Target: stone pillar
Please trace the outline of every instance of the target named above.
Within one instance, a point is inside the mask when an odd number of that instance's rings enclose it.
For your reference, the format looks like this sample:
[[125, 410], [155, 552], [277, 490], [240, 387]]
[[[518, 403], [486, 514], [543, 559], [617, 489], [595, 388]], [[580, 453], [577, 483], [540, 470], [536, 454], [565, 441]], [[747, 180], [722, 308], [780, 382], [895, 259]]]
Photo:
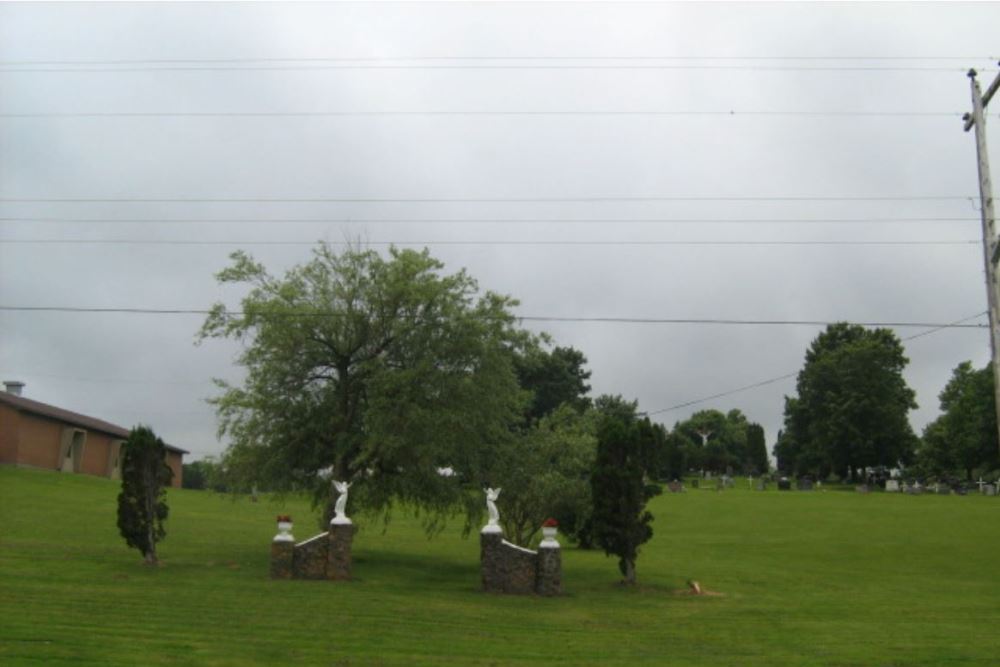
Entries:
[[486, 526], [481, 532], [480, 540], [481, 546], [481, 575], [482, 587], [485, 592], [498, 593], [504, 592], [504, 583], [506, 579], [503, 558], [502, 544], [503, 538], [502, 533], [497, 526]]
[[293, 574], [294, 541], [283, 539], [277, 539], [280, 535], [271, 543], [270, 575], [272, 579], [291, 579]]
[[542, 596], [553, 596], [561, 594], [561, 550], [559, 542], [555, 538], [556, 532], [555, 528], [543, 528], [544, 538], [539, 545], [537, 556], [537, 563], [535, 592]]
[[353, 524], [348, 520], [343, 523], [331, 522], [329, 533], [329, 544], [326, 574], [328, 580], [350, 580], [352, 559], [351, 552], [354, 530]]

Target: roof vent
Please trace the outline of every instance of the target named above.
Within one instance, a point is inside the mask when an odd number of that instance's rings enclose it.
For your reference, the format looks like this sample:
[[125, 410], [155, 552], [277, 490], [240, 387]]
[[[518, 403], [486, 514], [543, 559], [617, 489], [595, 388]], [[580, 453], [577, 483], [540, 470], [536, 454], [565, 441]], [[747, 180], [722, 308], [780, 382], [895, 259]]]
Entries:
[[23, 388], [25, 385], [25, 383], [18, 381], [4, 381], [3, 384], [7, 393], [17, 396], [21, 396]]

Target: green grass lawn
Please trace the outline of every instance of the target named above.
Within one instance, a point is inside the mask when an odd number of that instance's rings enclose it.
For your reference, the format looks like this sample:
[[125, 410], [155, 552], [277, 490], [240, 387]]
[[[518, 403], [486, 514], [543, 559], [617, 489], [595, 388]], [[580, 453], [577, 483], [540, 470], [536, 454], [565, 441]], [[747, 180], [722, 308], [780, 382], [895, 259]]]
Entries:
[[[303, 500], [280, 505], [187, 490], [171, 490], [167, 539], [161, 544], [162, 567], [150, 570], [118, 535], [115, 523], [117, 484], [103, 479], [0, 467], [0, 665], [506, 665], [510, 664], [623, 665], [1000, 665], [1000, 498], [858, 494], [844, 491], [802, 492], [698, 491], [662, 496], [653, 500], [655, 538], [643, 548], [638, 563], [639, 587], [621, 589], [615, 561], [598, 552], [563, 550], [564, 597], [552, 598], [494, 596], [479, 592], [478, 535], [462, 540], [459, 521], [429, 541], [416, 520], [397, 515], [384, 534], [380, 526], [363, 526], [354, 541], [354, 582], [269, 581], [268, 559], [276, 512], [292, 513], [300, 541], [315, 533], [316, 520]], [[691, 577], [720, 596], [695, 597], [674, 594]]]

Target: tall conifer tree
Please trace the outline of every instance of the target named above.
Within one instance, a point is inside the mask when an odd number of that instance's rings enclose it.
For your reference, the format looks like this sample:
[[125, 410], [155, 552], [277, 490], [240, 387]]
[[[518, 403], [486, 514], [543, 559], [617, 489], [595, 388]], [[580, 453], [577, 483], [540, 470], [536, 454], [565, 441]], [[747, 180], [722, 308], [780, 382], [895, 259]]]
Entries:
[[133, 428], [123, 447], [122, 477], [122, 490], [118, 497], [118, 527], [128, 546], [139, 549], [148, 565], [157, 565], [156, 543], [163, 540], [166, 534], [164, 523], [168, 515], [168, 507], [165, 500], [165, 489], [170, 484], [173, 474], [165, 459], [166, 450], [163, 441], [155, 435], [149, 427], [140, 426]]

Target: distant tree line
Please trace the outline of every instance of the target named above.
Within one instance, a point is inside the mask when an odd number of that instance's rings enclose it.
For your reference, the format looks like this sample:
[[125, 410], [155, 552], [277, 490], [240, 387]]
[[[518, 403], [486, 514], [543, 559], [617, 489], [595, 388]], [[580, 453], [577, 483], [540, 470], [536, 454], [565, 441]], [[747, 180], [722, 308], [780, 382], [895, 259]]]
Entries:
[[955, 477], [971, 480], [982, 474], [995, 481], [1000, 473], [1000, 460], [994, 392], [994, 375], [991, 364], [979, 370], [974, 370], [970, 361], [960, 363], [953, 371], [952, 377], [939, 395], [941, 415], [924, 429], [923, 436], [917, 450], [912, 472], [921, 476], [943, 478]]
[[669, 433], [663, 432], [663, 446], [659, 448], [656, 469], [661, 479], [679, 479], [692, 471], [707, 471], [715, 473], [744, 474], [758, 475], [767, 473], [769, 465], [763, 427], [748, 420], [740, 410], [734, 409], [726, 413], [711, 409], [695, 412], [689, 419], [676, 423]]
[[883, 471], [900, 470], [910, 477], [971, 480], [978, 475], [1000, 474], [1000, 462], [994, 402], [994, 378], [991, 365], [976, 371], [968, 361], [958, 365], [939, 397], [942, 414], [925, 428], [921, 438], [915, 435], [908, 420], [909, 411], [917, 407], [914, 392], [907, 385], [902, 374], [908, 362], [901, 341], [890, 331], [840, 323], [831, 325], [812, 342], [796, 382], [797, 395], [785, 399], [784, 426], [773, 449], [778, 469], [788, 474], [855, 479], [877, 468]]

